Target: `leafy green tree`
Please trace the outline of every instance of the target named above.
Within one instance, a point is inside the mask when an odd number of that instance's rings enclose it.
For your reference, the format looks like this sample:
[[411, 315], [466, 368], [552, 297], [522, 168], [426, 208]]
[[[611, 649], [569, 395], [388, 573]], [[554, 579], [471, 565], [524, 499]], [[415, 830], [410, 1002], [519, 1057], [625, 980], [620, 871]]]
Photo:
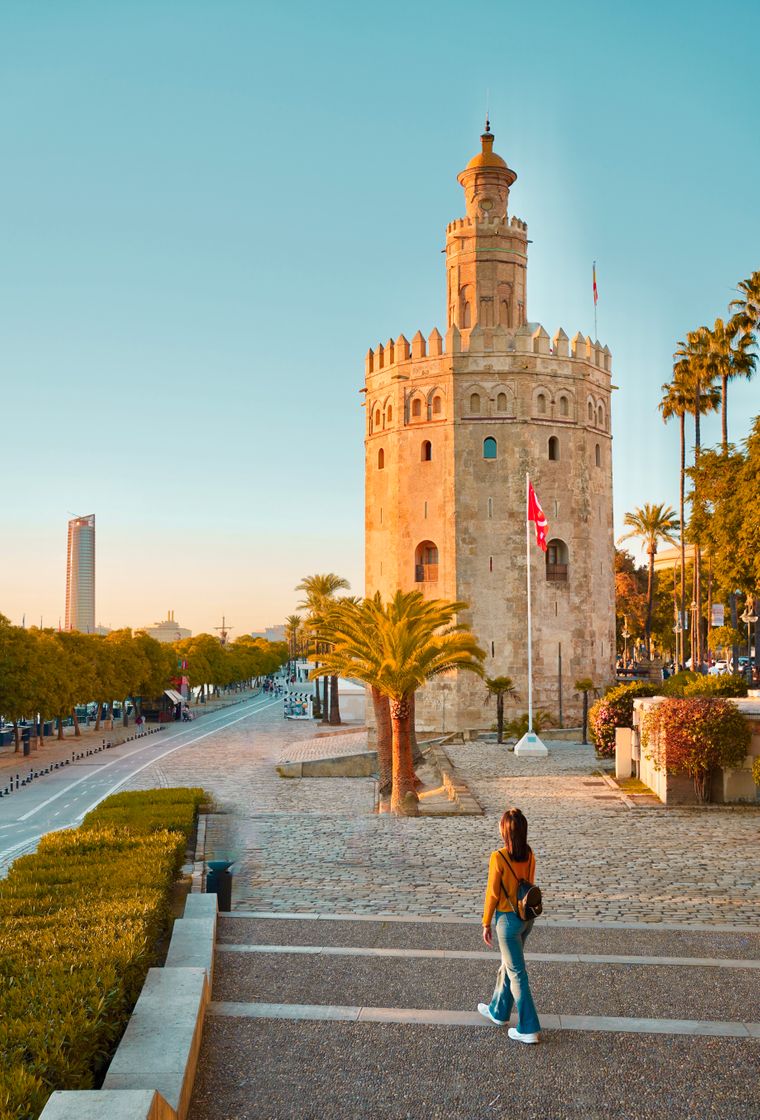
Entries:
[[704, 356], [705, 368], [710, 378], [719, 379], [721, 386], [721, 402], [722, 446], [725, 453], [728, 447], [727, 401], [729, 381], [739, 378], [750, 379], [754, 373], [757, 359], [754, 349], [754, 335], [742, 329], [743, 317], [739, 316], [727, 324], [720, 318], [716, 319], [712, 330], [703, 327], [706, 350]]
[[32, 714], [38, 690], [38, 665], [35, 639], [32, 632], [11, 624], [4, 616], [0, 616], [0, 713], [13, 724], [16, 753], [20, 751], [19, 721]]

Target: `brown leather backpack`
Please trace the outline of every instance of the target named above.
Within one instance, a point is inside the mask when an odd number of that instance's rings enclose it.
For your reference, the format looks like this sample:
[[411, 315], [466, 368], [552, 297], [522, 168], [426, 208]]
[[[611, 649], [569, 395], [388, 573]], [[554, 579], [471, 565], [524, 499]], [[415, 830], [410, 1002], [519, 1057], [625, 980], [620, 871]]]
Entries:
[[[500, 852], [512, 875], [517, 883], [517, 907], [515, 912], [521, 920], [526, 921], [532, 920], [541, 915], [543, 911], [542, 893], [539, 887], [525, 879], [519, 878], [507, 856]], [[505, 892], [511, 905], [508, 892]]]

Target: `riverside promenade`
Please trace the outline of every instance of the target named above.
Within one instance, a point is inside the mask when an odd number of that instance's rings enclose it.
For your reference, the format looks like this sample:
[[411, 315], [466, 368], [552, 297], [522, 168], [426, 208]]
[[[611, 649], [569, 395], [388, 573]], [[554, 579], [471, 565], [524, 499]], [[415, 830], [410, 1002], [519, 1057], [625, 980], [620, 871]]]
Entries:
[[[191, 1120], [277, 1120], [281, 1117], [505, 1118], [516, 1115], [539, 1120], [622, 1117], [646, 1120], [756, 1117], [760, 1057], [760, 885], [755, 871], [760, 815], [757, 807], [692, 809], [633, 808], [603, 781], [591, 747], [553, 743], [548, 761], [519, 760], [495, 743], [474, 743], [446, 749], [485, 811], [483, 816], [398, 820], [374, 814], [374, 783], [369, 779], [279, 779], [274, 770], [279, 760], [314, 750], [315, 725], [285, 723], [276, 704], [140, 773], [133, 785], [202, 784], [214, 795], [217, 811], [208, 822], [207, 852], [236, 859], [232, 914], [220, 919], [214, 985], [190, 1114]], [[487, 862], [504, 806], [517, 804], [528, 816], [547, 911], [528, 940], [529, 970], [544, 1033], [540, 1047], [521, 1047], [477, 1015], [476, 1002], [490, 997], [498, 961], [480, 939], [480, 915]]]

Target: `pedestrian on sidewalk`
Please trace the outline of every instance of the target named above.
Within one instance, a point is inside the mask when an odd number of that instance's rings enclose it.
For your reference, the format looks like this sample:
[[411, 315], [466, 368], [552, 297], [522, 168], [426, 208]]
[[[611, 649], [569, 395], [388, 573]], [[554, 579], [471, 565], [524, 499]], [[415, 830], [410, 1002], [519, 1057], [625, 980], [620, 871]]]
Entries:
[[490, 947], [494, 947], [492, 924], [494, 920], [502, 962], [490, 1004], [478, 1003], [478, 1012], [498, 1026], [507, 1025], [514, 1003], [517, 1009], [517, 1028], [509, 1027], [508, 1034], [511, 1039], [525, 1043], [539, 1043], [540, 1024], [530, 989], [525, 962], [524, 945], [533, 925], [533, 920], [523, 921], [518, 914], [518, 886], [520, 879], [535, 883], [536, 858], [527, 841], [528, 821], [519, 809], [509, 809], [503, 815], [499, 824], [504, 847], [491, 853], [483, 916], [483, 941]]

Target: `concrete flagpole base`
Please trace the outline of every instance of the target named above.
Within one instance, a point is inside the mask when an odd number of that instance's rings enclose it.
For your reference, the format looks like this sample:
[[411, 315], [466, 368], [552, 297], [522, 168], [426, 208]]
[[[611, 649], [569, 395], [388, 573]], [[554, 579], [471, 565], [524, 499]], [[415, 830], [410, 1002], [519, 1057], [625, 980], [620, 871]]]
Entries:
[[515, 746], [514, 751], [515, 755], [519, 757], [544, 757], [548, 756], [548, 749], [535, 732], [526, 732]]

